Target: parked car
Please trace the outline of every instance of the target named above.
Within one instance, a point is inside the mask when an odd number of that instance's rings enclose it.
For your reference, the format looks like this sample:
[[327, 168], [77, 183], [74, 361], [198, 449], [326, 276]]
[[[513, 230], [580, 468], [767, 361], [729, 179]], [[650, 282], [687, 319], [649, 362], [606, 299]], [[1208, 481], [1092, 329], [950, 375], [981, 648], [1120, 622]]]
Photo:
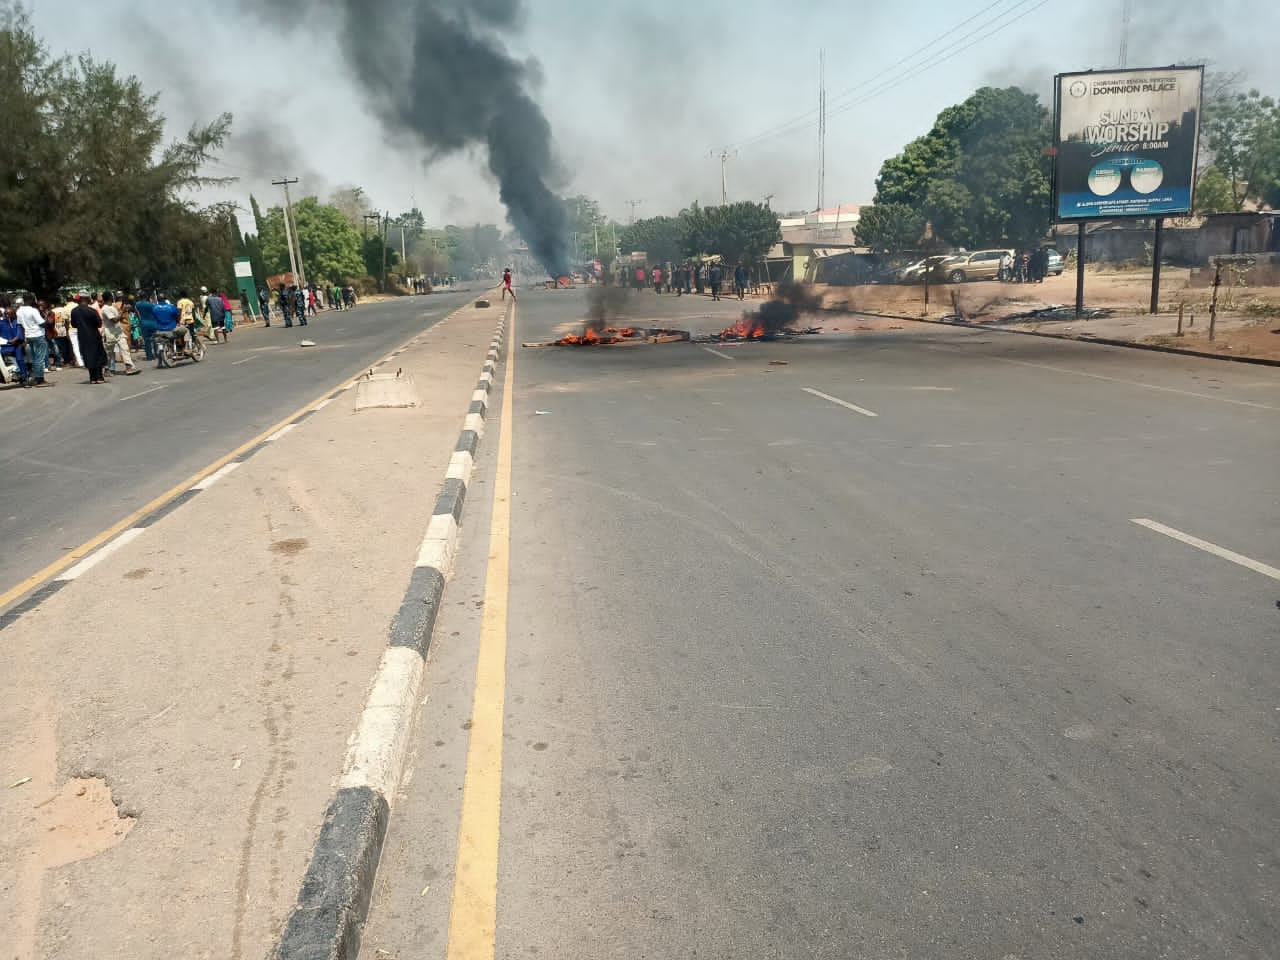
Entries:
[[1047, 255], [1047, 272], [1049, 275], [1058, 276], [1064, 272], [1064, 257], [1055, 249], [1049, 247], [1046, 251]]
[[1002, 249], [992, 249], [977, 251], [952, 258], [937, 270], [949, 283], [961, 283], [973, 280], [994, 280], [999, 278], [1000, 264], [1002, 258], [1007, 254], [1011, 255], [1014, 251]]
[[896, 282], [905, 284], [922, 283], [927, 275], [931, 280], [936, 276], [938, 265], [956, 258], [949, 255], [934, 255], [915, 262], [899, 269], [894, 276]]

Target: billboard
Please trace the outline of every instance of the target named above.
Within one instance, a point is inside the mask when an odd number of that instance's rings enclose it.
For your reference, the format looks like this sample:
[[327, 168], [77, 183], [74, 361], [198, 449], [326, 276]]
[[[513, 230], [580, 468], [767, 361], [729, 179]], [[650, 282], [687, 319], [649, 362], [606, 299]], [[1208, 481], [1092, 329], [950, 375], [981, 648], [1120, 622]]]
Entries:
[[1160, 68], [1059, 74], [1055, 79], [1055, 138], [1054, 211], [1056, 221], [1184, 215], [1191, 213], [1199, 132], [1203, 67]]

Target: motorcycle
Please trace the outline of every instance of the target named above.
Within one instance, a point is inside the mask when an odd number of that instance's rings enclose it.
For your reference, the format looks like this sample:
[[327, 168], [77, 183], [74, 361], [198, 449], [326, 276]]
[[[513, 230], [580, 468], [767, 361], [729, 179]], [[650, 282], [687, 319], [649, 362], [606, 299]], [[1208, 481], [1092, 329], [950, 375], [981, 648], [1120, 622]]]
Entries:
[[[154, 336], [154, 345], [158, 368], [170, 368], [176, 366], [181, 360], [191, 360], [194, 364], [202, 361], [206, 354], [206, 348], [193, 328], [188, 328], [184, 331], [174, 330], [157, 331]], [[180, 332], [185, 349], [177, 344]]]

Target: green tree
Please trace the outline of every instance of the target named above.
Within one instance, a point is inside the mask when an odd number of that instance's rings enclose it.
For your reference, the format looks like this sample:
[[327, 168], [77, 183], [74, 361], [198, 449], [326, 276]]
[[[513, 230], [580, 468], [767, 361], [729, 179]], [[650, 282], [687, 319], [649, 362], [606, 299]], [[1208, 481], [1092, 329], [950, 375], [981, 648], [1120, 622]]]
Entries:
[[[1002, 243], [1029, 243], [1044, 235], [1050, 222], [1050, 115], [1035, 96], [1018, 88], [981, 88], [963, 102], [941, 112], [930, 131], [881, 166], [874, 205], [862, 211], [862, 221], [871, 220], [867, 237], [877, 239], [882, 248], [892, 225], [903, 226], [903, 234], [893, 239], [902, 242], [912, 231], [904, 229], [916, 220], [932, 223], [933, 233], [954, 245], [970, 247]], [[893, 211], [877, 212], [880, 205], [897, 205]]]
[[0, 265], [5, 281], [49, 296], [71, 279], [129, 288], [141, 281], [169, 284], [217, 281], [226, 271], [233, 244], [228, 210], [223, 207], [201, 209], [189, 201], [190, 189], [217, 182], [201, 175], [203, 165], [225, 141], [232, 120], [228, 114], [190, 130], [183, 138], [164, 145], [164, 120], [156, 108], [156, 95], [147, 93], [136, 78], [120, 76], [113, 65], [88, 57], [53, 59], [32, 28], [22, 5], [4, 3], [0, 5], [0, 219]]
[[[322, 280], [342, 282], [362, 277], [367, 273], [360, 235], [337, 207], [320, 203], [316, 197], [307, 197], [293, 204], [294, 221], [297, 227], [297, 240], [302, 256], [301, 267], [309, 280]], [[264, 275], [271, 276], [289, 271], [290, 265], [282, 207], [271, 207], [261, 218], [261, 232], [258, 237], [264, 262]], [[379, 275], [381, 270], [380, 253], [377, 261]]]
[[618, 241], [622, 249], [628, 253], [635, 251], [644, 251], [651, 262], [662, 263], [681, 260], [685, 253], [683, 224], [679, 218], [668, 216], [656, 216], [639, 220], [622, 229], [618, 235]]
[[776, 215], [766, 204], [751, 202], [739, 202], [715, 207], [701, 207], [696, 203], [680, 214], [684, 253], [689, 254], [719, 254], [727, 262], [755, 262], [762, 258], [773, 245], [781, 240], [781, 229]]
[[1215, 166], [1210, 166], [1201, 174], [1197, 183], [1195, 195], [1195, 214], [1202, 215], [1231, 212], [1238, 210], [1238, 204], [1232, 194], [1231, 184], [1225, 175]]
[[1228, 186], [1233, 210], [1240, 210], [1247, 201], [1263, 201], [1273, 206], [1280, 205], [1280, 103], [1256, 90], [1238, 92], [1228, 85], [1206, 102], [1202, 123], [1202, 134], [1213, 163]]
[[926, 223], [924, 216], [915, 205], [902, 202], [875, 203], [863, 209], [856, 230], [857, 242], [877, 252], [886, 252], [916, 249], [920, 246]]
[[361, 275], [364, 264], [361, 254], [360, 236], [340, 210], [335, 207], [321, 203], [314, 197], [308, 197], [295, 204], [293, 209], [304, 270], [309, 278], [340, 281], [352, 279]]
[[371, 235], [361, 243], [360, 251], [364, 271], [368, 276], [381, 281], [384, 267], [389, 275], [399, 262], [400, 258], [399, 252], [389, 242], [384, 243], [381, 233]]

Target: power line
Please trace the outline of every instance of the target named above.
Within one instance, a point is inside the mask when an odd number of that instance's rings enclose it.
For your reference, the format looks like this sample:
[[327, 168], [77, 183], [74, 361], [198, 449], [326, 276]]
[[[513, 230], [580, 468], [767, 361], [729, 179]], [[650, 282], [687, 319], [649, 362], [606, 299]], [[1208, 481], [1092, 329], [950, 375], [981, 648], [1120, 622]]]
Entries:
[[[864, 88], [879, 81], [884, 75], [917, 58], [938, 44], [946, 40], [956, 32], [1009, 0], [994, 0], [992, 2], [915, 50], [837, 95], [834, 99], [837, 103]], [[783, 133], [792, 132], [796, 127], [806, 125], [818, 116], [820, 109], [811, 109], [734, 145], [740, 149]]]
[[[979, 43], [986, 40], [1046, 5], [1050, 0], [1020, 0], [1015, 6], [996, 16], [981, 35], [973, 37], [979, 31], [972, 31], [941, 50], [926, 64], [885, 80], [862, 96], [830, 111], [831, 115], [837, 115], [867, 102], [899, 85], [903, 80], [912, 79], [938, 67]], [[1033, 2], [1034, 6], [1021, 10]], [[1004, 19], [1013, 15], [1011, 19]]]

